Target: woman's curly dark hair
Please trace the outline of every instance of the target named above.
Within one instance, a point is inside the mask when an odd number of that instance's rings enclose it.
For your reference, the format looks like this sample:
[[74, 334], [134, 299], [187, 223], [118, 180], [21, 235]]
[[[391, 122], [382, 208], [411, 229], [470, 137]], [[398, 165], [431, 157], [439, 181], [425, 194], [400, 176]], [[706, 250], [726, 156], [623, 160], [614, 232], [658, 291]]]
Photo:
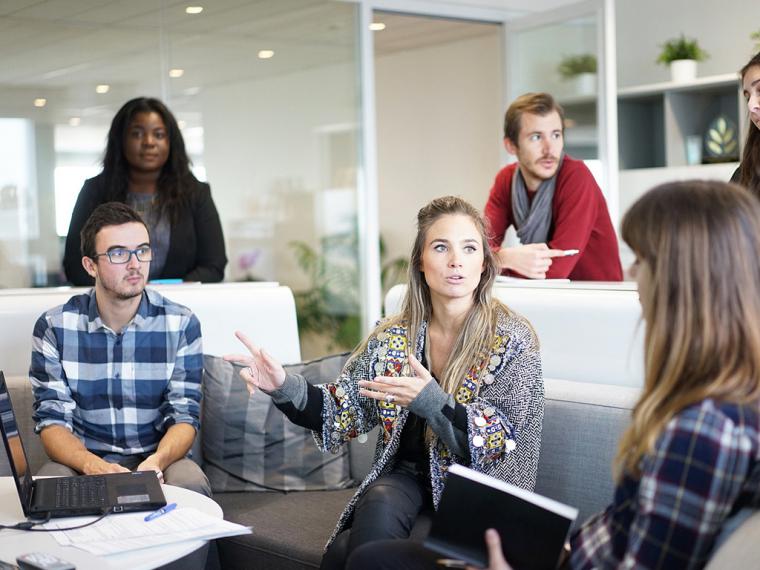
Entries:
[[168, 215], [175, 222], [180, 206], [187, 198], [185, 189], [196, 188], [197, 180], [190, 170], [191, 162], [187, 155], [183, 138], [175, 117], [161, 101], [155, 98], [137, 97], [124, 104], [114, 117], [109, 130], [103, 162], [103, 172], [106, 191], [106, 201], [126, 202], [130, 166], [125, 158], [124, 147], [127, 130], [136, 114], [154, 112], [160, 115], [165, 126], [169, 144], [169, 154], [157, 181], [157, 204], [160, 213]]

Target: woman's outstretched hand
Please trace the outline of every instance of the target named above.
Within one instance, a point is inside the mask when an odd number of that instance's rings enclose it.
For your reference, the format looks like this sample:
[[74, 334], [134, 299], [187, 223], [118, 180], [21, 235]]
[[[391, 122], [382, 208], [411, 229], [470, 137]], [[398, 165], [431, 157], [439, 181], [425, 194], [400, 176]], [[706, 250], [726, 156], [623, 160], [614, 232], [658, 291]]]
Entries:
[[244, 367], [240, 372], [240, 376], [246, 383], [249, 393], [253, 394], [256, 389], [260, 389], [267, 393], [278, 389], [283, 385], [286, 374], [282, 365], [264, 350], [254, 345], [252, 341], [240, 331], [236, 331], [235, 335], [246, 347], [251, 355], [232, 354], [223, 356], [224, 360]]
[[413, 355], [409, 355], [408, 360], [415, 375], [408, 377], [391, 377], [381, 376], [375, 377], [373, 381], [359, 381], [360, 392], [362, 396], [384, 401], [406, 407], [414, 400], [428, 383], [433, 380], [432, 376]]

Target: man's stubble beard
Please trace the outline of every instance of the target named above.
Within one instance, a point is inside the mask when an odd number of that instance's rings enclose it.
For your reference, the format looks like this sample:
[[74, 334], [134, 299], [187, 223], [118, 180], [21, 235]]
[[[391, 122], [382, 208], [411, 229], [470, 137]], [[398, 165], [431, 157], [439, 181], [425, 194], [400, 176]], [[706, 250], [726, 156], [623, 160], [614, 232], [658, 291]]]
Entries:
[[139, 285], [131, 286], [126, 283], [126, 279], [131, 276], [138, 274], [142, 275], [141, 271], [125, 276], [120, 283], [124, 283], [127, 290], [120, 289], [118, 286], [112, 287], [105, 283], [103, 285], [104, 289], [110, 292], [119, 300], [129, 300], [141, 295], [145, 288], [146, 282], [144, 276], [142, 281]]

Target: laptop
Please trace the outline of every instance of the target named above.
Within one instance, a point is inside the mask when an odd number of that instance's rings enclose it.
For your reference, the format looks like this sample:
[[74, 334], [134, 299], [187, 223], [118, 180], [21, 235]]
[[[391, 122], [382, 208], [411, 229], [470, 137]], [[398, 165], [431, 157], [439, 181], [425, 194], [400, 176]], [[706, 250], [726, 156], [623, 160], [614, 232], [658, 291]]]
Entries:
[[29, 463], [23, 444], [3, 373], [0, 370], [0, 431], [23, 510], [27, 517], [40, 518], [45, 516], [56, 517], [152, 510], [166, 506], [166, 500], [155, 472], [151, 471], [44, 478], [33, 480], [28, 467]]

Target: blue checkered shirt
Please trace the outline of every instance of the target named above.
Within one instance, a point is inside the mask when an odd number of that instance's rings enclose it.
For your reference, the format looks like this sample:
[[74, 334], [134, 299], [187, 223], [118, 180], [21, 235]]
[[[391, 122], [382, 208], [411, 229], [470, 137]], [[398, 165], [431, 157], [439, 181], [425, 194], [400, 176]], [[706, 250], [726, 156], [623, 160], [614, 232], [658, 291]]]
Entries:
[[705, 400], [699, 404], [686, 408], [670, 421], [656, 442], [655, 449], [641, 460], [642, 473], [639, 479], [626, 476], [617, 487], [612, 505], [604, 512], [591, 518], [573, 538], [570, 568], [683, 569], [702, 568], [708, 560], [717, 537], [727, 517], [744, 507], [760, 508], [760, 406], [731, 404]]
[[106, 326], [100, 318], [93, 289], [90, 293], [74, 296], [65, 304], [43, 314], [35, 324], [30, 375], [35, 400], [33, 406], [37, 432], [50, 425], [64, 425], [81, 439], [89, 450], [107, 459], [115, 460], [120, 456], [153, 452], [166, 430], [175, 423], [188, 423], [199, 429], [200, 386], [202, 375], [202, 344], [200, 323], [189, 309], [170, 301], [151, 289], [145, 289], [134, 319], [118, 334]]

